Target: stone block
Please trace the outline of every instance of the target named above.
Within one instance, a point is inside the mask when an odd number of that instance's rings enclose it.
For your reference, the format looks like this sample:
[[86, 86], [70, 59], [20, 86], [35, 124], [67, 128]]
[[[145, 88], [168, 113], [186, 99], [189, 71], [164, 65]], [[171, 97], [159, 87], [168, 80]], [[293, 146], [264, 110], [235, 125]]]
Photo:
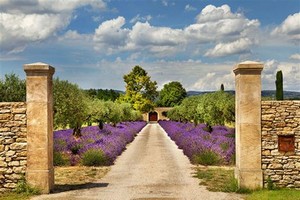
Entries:
[[14, 143], [10, 145], [10, 149], [15, 150], [19, 150], [26, 149], [27, 145], [27, 143]]
[[0, 167], [7, 167], [7, 163], [5, 161], [1, 161], [0, 159]]
[[17, 184], [15, 183], [7, 183], [3, 185], [5, 186], [4, 187], [13, 189], [16, 188]]
[[13, 108], [12, 111], [13, 114], [25, 114], [26, 112], [26, 107], [22, 108]]
[[11, 119], [11, 114], [0, 114], [0, 122], [5, 122]]
[[9, 151], [8, 151], [4, 154], [8, 157], [13, 156], [16, 152], [11, 150]]

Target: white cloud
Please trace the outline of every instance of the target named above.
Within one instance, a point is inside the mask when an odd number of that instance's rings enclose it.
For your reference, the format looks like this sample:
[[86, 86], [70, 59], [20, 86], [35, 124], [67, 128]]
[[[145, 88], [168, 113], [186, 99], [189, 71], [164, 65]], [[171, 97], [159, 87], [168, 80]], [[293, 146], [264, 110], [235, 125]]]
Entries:
[[72, 19], [73, 12], [76, 8], [87, 5], [91, 5], [95, 9], [105, 9], [105, 3], [101, 0], [72, 0], [74, 1], [56, 0], [51, 1], [45, 0], [30, 0], [26, 1], [18, 0], [2, 0], [0, 3], [0, 47], [1, 51], [13, 53], [23, 51], [28, 44], [45, 40], [56, 35], [61, 30], [67, 27]]
[[293, 41], [300, 41], [300, 12], [292, 15], [290, 15], [277, 27], [272, 31], [272, 35], [285, 37], [283, 38]]
[[140, 14], [137, 15], [130, 20], [130, 23], [135, 23], [139, 21], [146, 22], [144, 21], [149, 21], [153, 18], [152, 17], [151, 15], [144, 16], [140, 16]]
[[185, 6], [185, 11], [195, 11], [196, 9], [196, 8], [188, 4]]
[[290, 59], [296, 60], [300, 60], [300, 54], [298, 53], [299, 54], [294, 54], [290, 56]]
[[298, 62], [281, 62], [274, 60], [267, 60], [264, 64], [264, 68], [262, 74], [263, 90], [275, 90], [275, 85], [276, 75], [277, 71], [281, 70], [283, 74], [283, 86], [284, 90], [286, 90], [299, 91], [300, 85], [300, 63]]
[[228, 71], [224, 71], [212, 72], [208, 73], [203, 77], [202, 77], [199, 79], [192, 85], [191, 90], [206, 91], [213, 91], [220, 90], [221, 83], [222, 84], [223, 84], [225, 88], [225, 90], [234, 90], [234, 85], [235, 87], [234, 80], [234, 75], [232, 71], [232, 70]]
[[95, 30], [94, 41], [96, 42], [95, 47], [96, 50], [103, 51], [107, 51], [108, 49], [108, 53], [112, 53], [117, 50], [121, 50], [124, 45], [125, 47], [128, 38], [129, 30], [127, 29], [122, 29], [125, 23], [125, 18], [120, 16], [118, 18], [106, 21], [99, 25], [99, 27]]
[[103, 52], [104, 48], [109, 50], [105, 52], [109, 54], [125, 51], [130, 51], [134, 53], [138, 51], [144, 51], [152, 53], [150, 56], [155, 56], [159, 57], [175, 55], [182, 52], [186, 52], [187, 49], [197, 55], [203, 54], [204, 48], [200, 44], [206, 44], [206, 47], [214, 45], [210, 50], [206, 51], [206, 55], [214, 57], [237, 54], [249, 53], [252, 45], [256, 43], [255, 37], [259, 31], [259, 20], [249, 20], [239, 13], [232, 13], [228, 5], [224, 5], [220, 7], [209, 5], [204, 8], [197, 17], [197, 23], [189, 25], [188, 27], [181, 29], [177, 29], [166, 27], [160, 27], [152, 26], [148, 21], [144, 22], [139, 22], [143, 20], [151, 19], [151, 16], [142, 17], [138, 15], [131, 19], [130, 23], [137, 22], [130, 28], [122, 28], [125, 24], [125, 18], [121, 17], [103, 22], [96, 30], [94, 38], [95, 42], [95, 49]]
[[[64, 27], [68, 24], [70, 20], [70, 16], [66, 15], [46, 14], [19, 14], [17, 15], [5, 13], [0, 13], [0, 42], [1, 50], [8, 51], [16, 51], [19, 49], [23, 50], [28, 43], [33, 42], [44, 40], [54, 35], [59, 30]], [[45, 26], [45, 22], [47, 22], [47, 26]]]
[[186, 27], [184, 31], [188, 38], [194, 42], [200, 43], [217, 42], [225, 42], [232, 41], [247, 37], [250, 38], [255, 38], [259, 30], [259, 26], [260, 24], [258, 20], [250, 20], [246, 18], [240, 13], [232, 13], [228, 5], [224, 5], [220, 7], [216, 7], [212, 5], [209, 5], [204, 8], [196, 18], [198, 23]]
[[213, 49], [209, 49], [205, 54], [205, 56], [212, 57], [218, 57], [230, 55], [235, 54], [240, 54], [245, 53], [250, 51], [250, 47], [254, 44], [253, 43], [250, 39], [246, 38], [242, 38], [233, 42], [227, 43], [220, 43], [216, 45]]

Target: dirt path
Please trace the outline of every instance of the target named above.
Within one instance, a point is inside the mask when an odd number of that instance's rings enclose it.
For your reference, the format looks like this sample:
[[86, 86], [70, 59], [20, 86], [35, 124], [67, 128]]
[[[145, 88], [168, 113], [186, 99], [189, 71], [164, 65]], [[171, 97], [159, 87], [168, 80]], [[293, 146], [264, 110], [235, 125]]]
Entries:
[[233, 194], [210, 192], [206, 190], [203, 186], [199, 186], [199, 180], [192, 177], [193, 173], [188, 158], [177, 147], [173, 141], [171, 141], [162, 128], [157, 124], [148, 124], [128, 147], [126, 151], [119, 157], [109, 173], [96, 184], [100, 187], [70, 191], [56, 194], [44, 195], [34, 198], [35, 200], [48, 199], [58, 199], [69, 200], [78, 199], [87, 200], [91, 199], [116, 200], [127, 200], [131, 199], [136, 200], [172, 200], [176, 199], [197, 200], [219, 200], [226, 199], [230, 200], [239, 199], [238, 195]]

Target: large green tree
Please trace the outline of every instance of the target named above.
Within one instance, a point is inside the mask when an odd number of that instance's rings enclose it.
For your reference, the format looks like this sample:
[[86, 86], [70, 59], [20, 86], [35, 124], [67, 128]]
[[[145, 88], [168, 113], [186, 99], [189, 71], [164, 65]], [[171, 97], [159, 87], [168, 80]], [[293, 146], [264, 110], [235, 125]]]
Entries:
[[159, 95], [159, 99], [157, 103], [158, 106], [173, 107], [177, 105], [180, 105], [183, 99], [187, 96], [187, 92], [186, 91], [183, 87], [181, 83], [176, 81], [174, 81], [164, 85], [163, 89], [160, 91]]
[[10, 74], [6, 74], [4, 80], [1, 80], [0, 78], [0, 102], [22, 102], [26, 101], [26, 85], [25, 80], [20, 79], [18, 76], [12, 73]]
[[54, 85], [53, 89], [54, 97], [54, 122], [55, 128], [64, 128], [68, 126], [74, 130], [73, 133], [76, 136], [80, 136], [80, 129], [82, 124], [86, 121], [87, 117], [87, 110], [88, 110], [86, 98], [83, 91], [76, 85], [64, 80], [60, 80], [57, 78], [53, 80]]
[[122, 95], [119, 99], [119, 101], [124, 102], [130, 103], [136, 111], [137, 110], [143, 112], [147, 112], [153, 109], [154, 105], [153, 101], [155, 100], [158, 95], [157, 89], [157, 85], [156, 81], [151, 81], [151, 78], [144, 69], [139, 66], [135, 66], [129, 74], [124, 75], [124, 81], [126, 84], [126, 90], [125, 95]]

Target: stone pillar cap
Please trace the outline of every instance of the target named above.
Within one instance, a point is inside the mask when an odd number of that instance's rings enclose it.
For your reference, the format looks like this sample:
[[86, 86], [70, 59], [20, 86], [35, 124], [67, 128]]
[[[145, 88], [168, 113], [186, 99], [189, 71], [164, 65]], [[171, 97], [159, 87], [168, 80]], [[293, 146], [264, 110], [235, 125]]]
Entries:
[[40, 62], [35, 62], [37, 63], [25, 64], [24, 67], [24, 71], [27, 72], [49, 72], [50, 74], [54, 74], [55, 70], [55, 68], [48, 64]]
[[240, 70], [245, 70], [258, 71], [262, 71], [264, 66], [263, 67], [263, 63], [254, 61], [246, 61], [242, 62], [236, 65], [233, 70], [234, 72], [235, 73]]

